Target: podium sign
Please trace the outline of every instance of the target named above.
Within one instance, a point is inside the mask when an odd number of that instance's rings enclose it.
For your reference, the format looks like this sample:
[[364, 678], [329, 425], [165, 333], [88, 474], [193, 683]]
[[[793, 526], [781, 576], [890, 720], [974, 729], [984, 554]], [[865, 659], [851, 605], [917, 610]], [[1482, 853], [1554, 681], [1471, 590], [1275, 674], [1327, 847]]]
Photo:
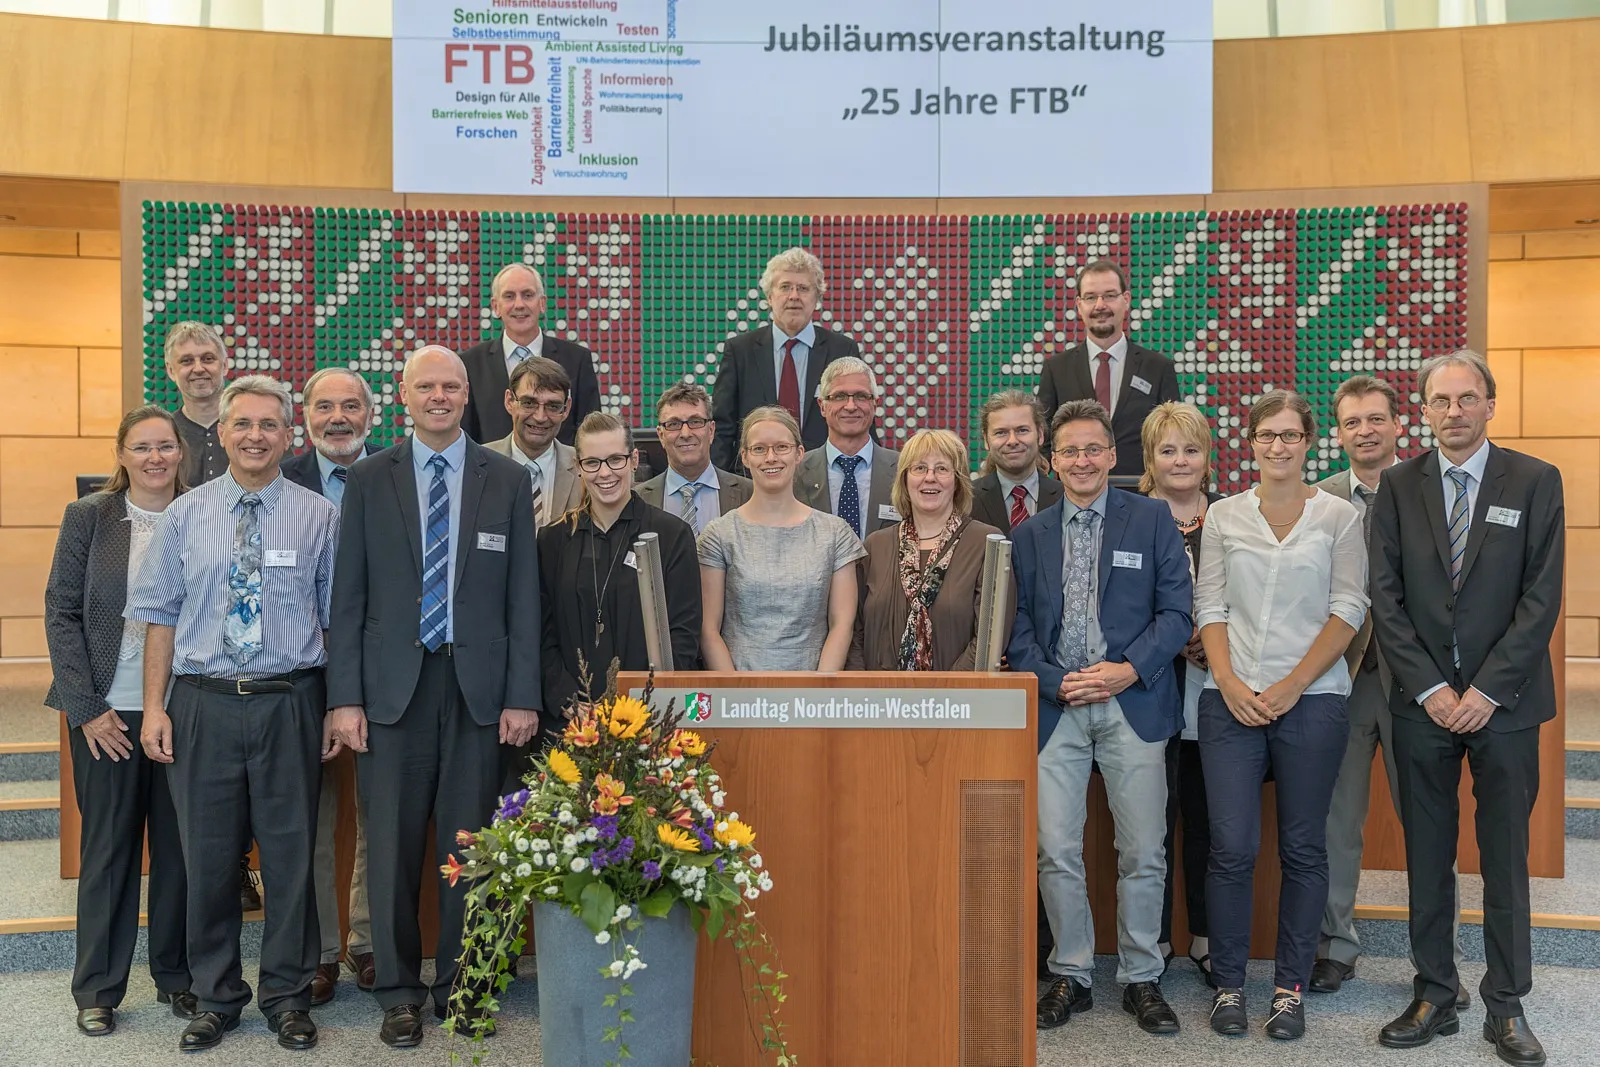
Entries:
[[[1028, 728], [1028, 698], [1022, 690], [911, 688], [838, 688], [751, 689], [743, 688], [695, 689], [676, 694], [658, 689], [654, 697], [660, 705], [672, 698], [684, 712], [685, 727], [729, 729], [988, 729], [1021, 730]], [[630, 694], [642, 698], [643, 688], [634, 688]]]

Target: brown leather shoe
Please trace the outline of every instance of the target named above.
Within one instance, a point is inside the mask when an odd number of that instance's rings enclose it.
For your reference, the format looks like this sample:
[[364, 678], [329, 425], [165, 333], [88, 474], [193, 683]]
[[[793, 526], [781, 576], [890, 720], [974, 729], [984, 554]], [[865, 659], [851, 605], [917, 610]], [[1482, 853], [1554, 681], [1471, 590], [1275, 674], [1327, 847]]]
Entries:
[[338, 962], [318, 964], [311, 982], [310, 1001], [313, 1006], [325, 1005], [334, 999], [340, 968]]
[[357, 988], [365, 992], [371, 992], [375, 985], [375, 966], [374, 957], [371, 952], [355, 953], [347, 951], [344, 958], [346, 963], [355, 975]]

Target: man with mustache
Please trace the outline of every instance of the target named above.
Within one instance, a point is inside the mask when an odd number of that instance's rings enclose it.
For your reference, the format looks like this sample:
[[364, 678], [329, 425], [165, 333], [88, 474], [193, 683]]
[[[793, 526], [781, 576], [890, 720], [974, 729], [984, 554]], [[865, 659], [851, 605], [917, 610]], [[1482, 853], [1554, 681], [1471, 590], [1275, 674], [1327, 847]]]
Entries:
[[717, 366], [712, 408], [716, 427], [711, 459], [718, 468], [745, 474], [738, 457], [738, 438], [745, 414], [769, 404], [785, 407], [801, 426], [802, 445], [808, 452], [821, 448], [829, 433], [818, 405], [818, 390], [824, 367], [840, 357], [860, 355], [856, 341], [812, 322], [826, 285], [820, 259], [798, 246], [777, 254], [768, 263], [759, 282], [771, 312], [770, 323], [726, 341]]
[[992, 395], [980, 408], [980, 425], [988, 454], [973, 487], [972, 513], [974, 518], [1009, 532], [1034, 514], [1055, 504], [1063, 494], [1060, 482], [1042, 475], [1040, 459], [1046, 436], [1047, 415], [1035, 395], [1021, 390], [1007, 390]]
[[[375, 406], [371, 387], [363, 376], [345, 367], [326, 367], [313, 373], [303, 389], [302, 412], [311, 449], [283, 461], [280, 468], [285, 477], [341, 507], [349, 469], [360, 459], [379, 450], [368, 440]], [[341, 941], [335, 882], [335, 836], [339, 818], [339, 793], [335, 776], [325, 770], [321, 782], [313, 876], [317, 916], [321, 933], [321, 954], [311, 988], [311, 1002], [315, 1007], [333, 1000], [339, 972]], [[347, 957], [359, 989], [370, 991], [375, 983], [366, 879], [366, 839], [358, 808], [356, 814], [356, 844], [349, 899], [350, 930]]]
[[1145, 418], [1159, 403], [1182, 400], [1173, 361], [1128, 339], [1124, 326], [1132, 303], [1126, 272], [1111, 260], [1093, 260], [1078, 272], [1075, 286], [1077, 315], [1086, 328], [1086, 340], [1045, 360], [1037, 393], [1048, 418], [1066, 400], [1095, 399], [1110, 413], [1119, 457], [1112, 476], [1137, 477], [1143, 473], [1143, 451], [1139, 435]]
[[557, 437], [572, 407], [571, 380], [565, 370], [552, 359], [533, 356], [513, 367], [502, 404], [512, 421], [511, 433], [484, 446], [527, 467], [531, 478], [536, 528], [557, 521], [580, 502], [582, 485], [576, 471], [574, 449]]
[[223, 343], [216, 330], [208, 324], [195, 321], [175, 323], [169, 330], [164, 345], [165, 365], [168, 375], [184, 400], [174, 418], [185, 447], [184, 474], [186, 483], [192, 488], [220, 475], [228, 467], [228, 460], [219, 438], [217, 424], [220, 399], [225, 383], [227, 360]]

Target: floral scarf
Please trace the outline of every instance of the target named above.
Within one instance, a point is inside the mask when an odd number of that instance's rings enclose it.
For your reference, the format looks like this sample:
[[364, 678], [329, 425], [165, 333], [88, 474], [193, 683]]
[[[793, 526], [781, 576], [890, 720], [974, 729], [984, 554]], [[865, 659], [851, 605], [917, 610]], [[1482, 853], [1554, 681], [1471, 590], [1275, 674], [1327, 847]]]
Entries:
[[926, 671], [932, 669], [933, 629], [931, 619], [931, 607], [939, 593], [951, 562], [960, 534], [970, 520], [963, 516], [952, 514], [929, 556], [926, 566], [922, 566], [914, 520], [907, 518], [900, 524], [899, 580], [909, 606], [908, 618], [901, 638], [898, 669], [904, 671]]

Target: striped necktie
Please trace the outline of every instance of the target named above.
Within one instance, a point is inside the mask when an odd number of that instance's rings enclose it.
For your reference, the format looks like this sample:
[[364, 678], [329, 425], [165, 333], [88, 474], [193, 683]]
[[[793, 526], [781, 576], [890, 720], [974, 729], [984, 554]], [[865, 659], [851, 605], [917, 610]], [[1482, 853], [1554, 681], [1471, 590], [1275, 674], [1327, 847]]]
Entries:
[[1456, 493], [1449, 515], [1450, 574], [1453, 590], [1459, 591], [1463, 564], [1470, 526], [1470, 515], [1468, 485], [1470, 476], [1466, 471], [1458, 467], [1451, 467], [1446, 474], [1455, 483]]
[[682, 498], [680, 509], [680, 517], [698, 535], [700, 530], [698, 509], [696, 503], [697, 492], [702, 486], [697, 482], [687, 482], [678, 491]]
[[533, 510], [536, 528], [545, 526], [543, 480], [542, 468], [537, 463], [528, 465], [531, 476]]
[[450, 510], [449, 491], [445, 480], [446, 460], [442, 455], [435, 455], [428, 462], [433, 472], [430, 486], [422, 580], [423, 592], [419, 633], [423, 646], [430, 652], [436, 651], [445, 641], [448, 628], [449, 608], [448, 599], [449, 521]]

